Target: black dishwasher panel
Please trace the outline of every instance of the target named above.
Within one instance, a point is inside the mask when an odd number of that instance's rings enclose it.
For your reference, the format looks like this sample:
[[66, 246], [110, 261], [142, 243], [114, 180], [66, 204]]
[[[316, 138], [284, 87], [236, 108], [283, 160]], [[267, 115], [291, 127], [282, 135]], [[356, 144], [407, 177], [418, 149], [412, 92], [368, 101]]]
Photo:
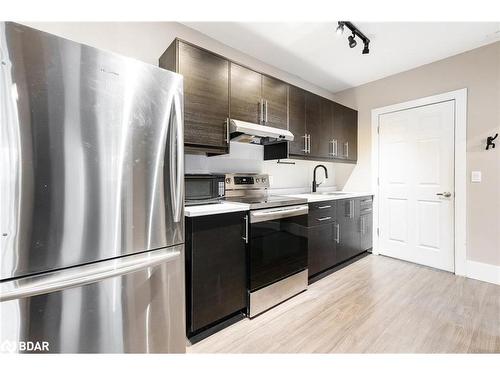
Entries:
[[186, 293], [187, 334], [189, 337], [235, 313], [246, 310], [247, 304], [247, 284], [246, 245], [242, 237], [245, 227], [244, 220], [246, 212], [232, 213], [186, 218]]

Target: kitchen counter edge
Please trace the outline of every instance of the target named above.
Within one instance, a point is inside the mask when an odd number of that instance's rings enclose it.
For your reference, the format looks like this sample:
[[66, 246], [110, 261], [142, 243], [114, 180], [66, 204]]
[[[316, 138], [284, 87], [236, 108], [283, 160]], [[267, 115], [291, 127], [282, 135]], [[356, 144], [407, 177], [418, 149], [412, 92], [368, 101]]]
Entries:
[[216, 204], [210, 204], [194, 206], [185, 206], [185, 217], [195, 217], [212, 215], [243, 211], [247, 211], [251, 208], [248, 204], [240, 203], [233, 203], [224, 202]]

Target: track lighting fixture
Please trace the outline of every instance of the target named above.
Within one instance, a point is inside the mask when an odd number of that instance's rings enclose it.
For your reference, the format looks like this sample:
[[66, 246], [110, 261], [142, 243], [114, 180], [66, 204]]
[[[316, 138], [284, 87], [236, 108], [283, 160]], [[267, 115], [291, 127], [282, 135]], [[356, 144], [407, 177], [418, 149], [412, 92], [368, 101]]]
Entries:
[[340, 35], [344, 33], [344, 28], [348, 29], [353, 33], [348, 38], [348, 43], [350, 48], [354, 48], [357, 44], [356, 37], [358, 37], [363, 43], [363, 47], [362, 54], [369, 54], [370, 50], [369, 47], [370, 39], [365, 36], [354, 24], [348, 21], [338, 21], [338, 25], [336, 31]]
[[355, 36], [354, 34], [348, 37], [349, 46], [350, 48], [354, 48], [357, 44], [356, 39], [355, 41]]

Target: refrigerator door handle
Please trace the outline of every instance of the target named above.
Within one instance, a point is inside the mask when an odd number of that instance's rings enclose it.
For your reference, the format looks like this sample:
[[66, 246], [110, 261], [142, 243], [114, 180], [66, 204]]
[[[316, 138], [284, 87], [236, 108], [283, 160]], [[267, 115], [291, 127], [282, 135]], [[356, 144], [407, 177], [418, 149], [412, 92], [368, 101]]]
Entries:
[[166, 249], [129, 256], [126, 257], [63, 270], [3, 283], [0, 292], [0, 302], [11, 300], [24, 298], [48, 293], [83, 285], [90, 284], [101, 280], [126, 274], [163, 263], [172, 261], [182, 255], [181, 251], [175, 251], [168, 248]]
[[173, 99], [173, 112], [171, 115], [171, 121], [170, 125], [171, 133], [170, 162], [170, 176], [172, 196], [173, 216], [174, 222], [180, 222], [182, 219], [183, 195], [183, 163], [184, 153], [183, 144], [184, 146], [183, 137], [182, 104], [179, 94], [175, 93]]

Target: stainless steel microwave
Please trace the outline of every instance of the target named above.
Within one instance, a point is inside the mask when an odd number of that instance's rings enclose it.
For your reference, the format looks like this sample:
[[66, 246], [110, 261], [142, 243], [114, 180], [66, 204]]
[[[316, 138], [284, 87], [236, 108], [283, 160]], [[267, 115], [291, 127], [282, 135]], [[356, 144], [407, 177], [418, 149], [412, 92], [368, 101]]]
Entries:
[[225, 175], [200, 174], [185, 174], [185, 205], [195, 205], [217, 203], [225, 196]]

